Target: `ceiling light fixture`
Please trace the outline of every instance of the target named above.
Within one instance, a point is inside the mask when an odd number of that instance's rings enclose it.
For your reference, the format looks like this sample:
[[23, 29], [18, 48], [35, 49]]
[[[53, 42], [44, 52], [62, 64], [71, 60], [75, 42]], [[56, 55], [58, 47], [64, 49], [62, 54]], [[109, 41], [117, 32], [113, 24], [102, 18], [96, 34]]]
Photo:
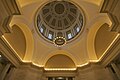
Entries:
[[60, 47], [64, 46], [66, 43], [66, 39], [63, 37], [56, 37], [53, 42], [55, 45], [55, 46]]

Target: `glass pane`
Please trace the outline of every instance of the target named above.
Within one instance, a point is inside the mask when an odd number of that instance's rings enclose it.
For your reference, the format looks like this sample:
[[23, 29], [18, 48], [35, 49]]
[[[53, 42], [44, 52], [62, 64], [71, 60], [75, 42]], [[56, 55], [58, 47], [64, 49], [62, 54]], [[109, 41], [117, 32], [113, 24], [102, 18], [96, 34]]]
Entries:
[[40, 25], [39, 30], [43, 35], [44, 35], [46, 28], [44, 25]]
[[49, 34], [48, 37], [50, 39], [52, 39], [52, 34]]
[[70, 32], [68, 35], [68, 39], [71, 39], [72, 38], [72, 34]]
[[42, 34], [44, 30], [41, 26], [40, 31]]
[[80, 31], [80, 27], [77, 27], [76, 30], [78, 33]]

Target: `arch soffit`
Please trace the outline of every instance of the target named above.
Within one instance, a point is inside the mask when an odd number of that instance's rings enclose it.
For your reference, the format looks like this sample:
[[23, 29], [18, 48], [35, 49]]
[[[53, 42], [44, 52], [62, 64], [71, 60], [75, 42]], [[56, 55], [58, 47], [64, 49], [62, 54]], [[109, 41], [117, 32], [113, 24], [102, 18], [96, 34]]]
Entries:
[[97, 60], [95, 59], [99, 60], [98, 59], [96, 55], [94, 43], [95, 41], [95, 37], [97, 33], [97, 32], [103, 24], [107, 23], [109, 26], [109, 28], [112, 24], [112, 23], [107, 14], [105, 13], [101, 16], [95, 18], [97, 19], [93, 19], [89, 25], [91, 25], [88, 33], [87, 40], [87, 49], [90, 60]]
[[13, 25], [17, 25], [23, 32], [26, 40], [26, 50], [24, 58], [22, 61], [26, 61], [30, 62], [31, 60], [34, 48], [34, 41], [33, 36], [30, 30], [27, 25], [26, 25], [24, 20], [20, 18], [22, 17], [20, 16], [14, 15], [12, 19], [11, 20], [9, 25], [12, 30]]

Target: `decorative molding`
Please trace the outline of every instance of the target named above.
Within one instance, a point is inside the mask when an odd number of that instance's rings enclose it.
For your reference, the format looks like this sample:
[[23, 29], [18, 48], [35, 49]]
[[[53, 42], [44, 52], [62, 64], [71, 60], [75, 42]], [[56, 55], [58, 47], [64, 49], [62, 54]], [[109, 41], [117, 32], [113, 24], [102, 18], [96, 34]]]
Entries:
[[120, 8], [115, 6], [119, 3], [119, 0], [104, 0], [104, 2], [100, 12], [103, 13], [107, 13], [112, 22], [112, 27], [111, 25], [110, 31], [112, 31], [120, 33], [120, 23], [118, 19], [120, 17], [118, 16], [114, 13], [114, 9], [116, 8]]
[[2, 15], [1, 19], [2, 17], [0, 24], [0, 38], [1, 36], [0, 41], [0, 51], [4, 56], [8, 58], [8, 60], [16, 66], [16, 67], [20, 65], [19, 64], [21, 63], [21, 60], [20, 60], [12, 49], [5, 41], [2, 37], [3, 34], [4, 36], [4, 33], [9, 33], [13, 31], [11, 30], [9, 24], [14, 14], [15, 15], [20, 15], [20, 12], [18, 8], [16, 0], [0, 0], [0, 9], [2, 10], [2, 14], [0, 14], [1, 17]]
[[27, 63], [22, 62], [19, 67], [19, 68], [23, 69], [27, 69], [33, 73], [34, 72], [39, 74], [43, 74], [44, 70], [44, 68], [43, 67], [39, 67], [32, 64], [31, 62]]
[[106, 54], [101, 61], [101, 63], [103, 66], [107, 66], [110, 62], [120, 54], [120, 35], [119, 37], [114, 43], [112, 47], [111, 46], [109, 50], [108, 50]]
[[44, 71], [43, 75], [46, 77], [61, 76], [69, 76], [67, 77], [71, 76], [69, 77], [75, 77], [77, 75], [77, 71]]
[[[111, 28], [110, 26], [110, 31], [115, 32], [117, 32], [119, 35], [120, 31], [120, 23], [118, 18], [120, 17], [118, 16], [114, 13], [115, 8], [120, 8], [115, 6], [119, 3], [119, 0], [104, 0], [104, 2], [100, 12], [103, 13], [107, 13], [112, 23]], [[100, 63], [104, 66], [107, 66], [120, 52], [120, 36], [113, 44], [107, 52], [106, 54], [103, 58]]]
[[22, 61], [21, 66], [27, 67], [31, 67], [33, 69], [39, 70], [43, 71], [44, 69], [44, 67], [39, 67], [35, 65], [31, 62], [23, 62]]
[[112, 13], [115, 8], [117, 3], [118, 3], [119, 0], [104, 0], [103, 6], [102, 7], [100, 11], [102, 13]]
[[12, 64], [17, 67], [20, 65], [21, 61], [17, 56], [10, 46], [7, 44], [3, 38], [0, 38], [0, 51]]
[[0, 6], [2, 11], [2, 15], [1, 13], [0, 16], [2, 16], [2, 19], [0, 23], [0, 33], [1, 37], [4, 33], [10, 33], [11, 31], [10, 26], [9, 28], [9, 23], [13, 15], [20, 15], [20, 12], [17, 6], [16, 0], [0, 0]]
[[[110, 13], [108, 13], [109, 18], [111, 19], [112, 23], [110, 30], [110, 31], [119, 32], [120, 32], [120, 28], [118, 27], [120, 27], [120, 23], [117, 18], [118, 17]], [[118, 29], [119, 29], [119, 30], [118, 31]]]

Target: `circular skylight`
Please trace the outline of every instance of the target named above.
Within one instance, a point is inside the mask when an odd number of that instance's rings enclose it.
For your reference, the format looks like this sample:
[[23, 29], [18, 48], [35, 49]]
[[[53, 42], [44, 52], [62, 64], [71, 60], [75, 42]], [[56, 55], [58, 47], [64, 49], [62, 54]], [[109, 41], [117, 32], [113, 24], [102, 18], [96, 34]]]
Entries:
[[48, 40], [52, 42], [54, 42], [56, 38], [59, 40], [58, 38], [61, 37], [63, 37], [64, 38], [66, 42], [73, 39], [74, 38], [79, 34], [83, 26], [83, 17], [81, 12], [79, 8], [78, 10], [78, 7], [72, 3], [67, 1], [53, 1], [51, 2], [50, 2], [43, 6], [38, 12], [36, 20], [38, 21], [36, 21], [37, 23], [37, 27], [39, 32], [42, 36], [43, 37]]

